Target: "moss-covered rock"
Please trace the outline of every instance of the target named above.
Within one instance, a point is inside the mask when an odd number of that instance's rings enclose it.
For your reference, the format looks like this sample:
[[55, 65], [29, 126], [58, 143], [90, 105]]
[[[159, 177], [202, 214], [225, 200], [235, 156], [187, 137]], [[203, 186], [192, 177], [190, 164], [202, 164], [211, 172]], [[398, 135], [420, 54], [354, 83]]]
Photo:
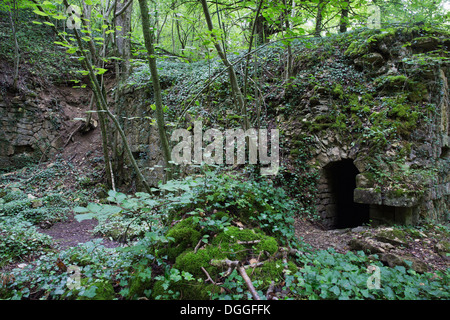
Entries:
[[165, 286], [165, 282], [163, 280], [159, 280], [154, 284], [152, 294], [152, 298], [157, 299], [171, 299], [176, 296], [177, 299], [186, 300], [206, 300], [210, 299], [212, 294], [219, 293], [220, 287], [215, 285], [202, 282], [196, 282], [183, 280], [176, 282], [172, 282]]
[[189, 248], [195, 247], [199, 241], [202, 235], [199, 231], [199, 227], [197, 223], [195, 223], [194, 217], [189, 217], [179, 222], [173, 227], [168, 231], [167, 236], [174, 239], [166, 250], [167, 255], [170, 260], [174, 260], [178, 255], [185, 251]]
[[212, 259], [222, 259], [226, 258], [227, 254], [220, 248], [214, 247], [208, 247], [196, 251], [190, 250], [184, 252], [176, 258], [174, 267], [180, 270], [182, 270], [190, 273], [196, 277], [205, 276], [201, 268], [203, 268], [209, 272], [213, 274], [218, 272], [214, 267], [209, 264]]
[[82, 278], [80, 282], [80, 287], [68, 291], [62, 295], [62, 299], [73, 300], [113, 300], [115, 297], [115, 293], [114, 288], [110, 282], [105, 279], [98, 279]]
[[210, 260], [221, 260], [225, 259], [243, 261], [247, 260], [253, 257], [272, 255], [278, 251], [278, 243], [275, 238], [267, 236], [262, 232], [258, 230], [248, 229], [242, 229], [235, 227], [230, 227], [218, 234], [213, 240], [210, 245], [196, 251], [189, 249], [181, 254], [177, 257], [174, 265], [177, 269], [186, 271], [194, 275], [203, 277], [204, 273], [201, 268], [205, 268], [210, 274], [217, 274], [223, 270], [210, 264]]
[[247, 274], [253, 278], [257, 279], [263, 282], [262, 289], [266, 289], [273, 283], [277, 285], [284, 281], [285, 273], [293, 274], [298, 271], [298, 267], [294, 262], [290, 261], [287, 262], [287, 266], [282, 259], [277, 259], [279, 260], [267, 261], [261, 266], [256, 268], [250, 268], [246, 270]]

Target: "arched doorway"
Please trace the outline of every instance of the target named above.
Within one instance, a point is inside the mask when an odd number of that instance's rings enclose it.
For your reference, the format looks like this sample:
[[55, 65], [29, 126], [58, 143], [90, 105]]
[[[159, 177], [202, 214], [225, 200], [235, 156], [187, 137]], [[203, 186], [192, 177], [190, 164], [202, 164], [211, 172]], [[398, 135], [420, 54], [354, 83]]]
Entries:
[[325, 176], [327, 181], [331, 199], [328, 211], [334, 215], [333, 223], [333, 227], [338, 229], [345, 228], [349, 228], [359, 226], [369, 222], [369, 205], [354, 203], [354, 191], [356, 187], [356, 175], [360, 173], [351, 159], [344, 159], [339, 161], [329, 163], [324, 169]]

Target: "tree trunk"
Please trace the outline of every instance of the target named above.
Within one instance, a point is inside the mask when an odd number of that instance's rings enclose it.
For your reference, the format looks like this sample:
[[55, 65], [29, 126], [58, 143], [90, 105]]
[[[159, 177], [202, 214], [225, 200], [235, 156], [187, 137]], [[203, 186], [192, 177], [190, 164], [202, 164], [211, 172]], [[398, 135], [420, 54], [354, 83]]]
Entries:
[[[99, 118], [103, 116], [102, 112], [106, 114], [113, 122], [121, 137], [127, 154], [132, 165], [135, 170], [138, 177], [141, 182], [148, 193], [152, 193], [151, 189], [141, 172], [134, 158], [131, 150], [128, 143], [124, 132], [115, 116], [109, 111], [107, 101], [106, 103], [106, 98], [103, 94], [102, 89], [94, 72], [92, 61], [90, 57], [85, 51], [79, 34], [77, 29], [73, 29], [74, 33], [78, 46], [80, 53], [84, 56], [83, 62], [86, 68], [89, 73], [89, 78], [92, 84], [92, 89], [96, 99], [98, 103], [97, 105], [99, 109]], [[69, 7], [67, 0], [64, 0], [64, 6]], [[111, 175], [111, 169], [109, 173]], [[109, 164], [109, 159], [107, 164]]]
[[117, 2], [117, 6], [116, 10], [121, 13], [117, 16], [115, 12], [116, 21], [116, 25], [121, 27], [121, 29], [116, 31], [116, 41], [118, 52], [118, 54], [122, 57], [123, 61], [121, 62], [119, 70], [120, 74], [120, 79], [125, 79], [129, 76], [130, 70], [131, 48], [131, 41], [130, 37], [131, 27], [131, 23], [132, 5], [129, 4], [132, 3], [132, 0], [124, 0], [120, 1]]
[[12, 8], [8, 11], [10, 20], [11, 28], [13, 36], [14, 42], [14, 67], [13, 86], [12, 84], [13, 88], [14, 91], [18, 91], [18, 86], [19, 68], [20, 58], [18, 40], [17, 42], [16, 24], [12, 15], [12, 10], [16, 10], [16, 3], [14, 0], [13, 4], [13, 8]]
[[347, 31], [348, 25], [349, 23], [348, 18], [350, 7], [350, 1], [344, 1], [342, 4], [341, 14], [339, 27], [340, 33], [348, 32]]
[[322, 31], [323, 27], [322, 23], [323, 19], [323, 10], [325, 6], [325, 0], [319, 0], [319, 1], [317, 9], [316, 21], [315, 30], [315, 36], [319, 37], [322, 35], [320, 35]]
[[159, 134], [159, 136], [165, 162], [167, 180], [172, 179], [171, 164], [171, 154], [168, 139], [166, 133], [162, 100], [160, 83], [156, 64], [156, 60], [154, 46], [154, 32], [150, 30], [149, 14], [146, 0], [139, 0], [140, 9], [141, 11], [142, 25], [145, 44], [147, 51], [149, 66], [152, 80], [156, 110], [156, 117]]
[[[224, 51], [214, 35], [212, 34], [214, 45], [217, 51], [219, 56], [224, 64], [228, 68], [229, 77], [233, 95], [237, 103], [237, 107], [243, 118], [243, 129], [246, 130], [250, 127], [246, 108], [244, 99], [241, 91], [237, 81], [237, 77], [234, 69], [232, 65], [227, 58], [225, 51]], [[205, 17], [209, 31], [212, 33], [214, 29], [206, 0], [201, 0], [202, 5]]]

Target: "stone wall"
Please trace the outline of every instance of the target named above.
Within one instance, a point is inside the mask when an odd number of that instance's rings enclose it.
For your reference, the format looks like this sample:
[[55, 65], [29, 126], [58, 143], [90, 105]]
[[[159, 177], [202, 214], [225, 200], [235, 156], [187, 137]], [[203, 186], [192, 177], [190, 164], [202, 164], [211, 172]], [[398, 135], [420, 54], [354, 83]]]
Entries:
[[48, 106], [42, 108], [38, 99], [33, 94], [28, 96], [0, 97], [0, 122], [1, 126], [0, 135], [0, 168], [16, 166], [20, 166], [33, 159], [38, 160], [43, 156], [48, 156], [55, 152], [62, 146], [63, 142], [59, 132], [62, 121], [59, 112]]
[[[135, 159], [143, 174], [148, 184], [152, 186], [157, 186], [159, 182], [163, 180], [164, 176], [164, 161], [159, 141], [159, 136], [154, 113], [150, 106], [151, 102], [145, 88], [137, 89], [131, 88], [121, 90], [115, 104], [115, 112], [122, 126]], [[114, 171], [119, 184], [128, 184], [137, 182], [136, 177], [123, 150], [123, 144], [117, 132], [112, 127], [113, 139], [115, 148], [114, 152]]]
[[[429, 219], [439, 221], [447, 221], [450, 217], [450, 160], [448, 126], [449, 111], [448, 106], [448, 82], [443, 69], [439, 69], [437, 73], [442, 81], [440, 83], [441, 87], [436, 90], [437, 110], [432, 130], [425, 133], [420, 129], [407, 140], [412, 148], [405, 158], [405, 166], [409, 167], [405, 172], [405, 181], [410, 178], [406, 174], [415, 175], [418, 171], [415, 191], [408, 188], [408, 184], [401, 185], [402, 181], [398, 182], [397, 188], [389, 186], [383, 187], [375, 187], [374, 182], [377, 178], [367, 171], [374, 157], [367, 157], [369, 150], [353, 145], [349, 139], [332, 130], [328, 130], [315, 134], [315, 153], [310, 162], [311, 166], [320, 171], [320, 177], [318, 183], [318, 189], [316, 209], [321, 218], [324, 225], [331, 228], [336, 226], [337, 219], [336, 206], [336, 195], [332, 189], [326, 167], [333, 163], [337, 163], [346, 159], [351, 159], [360, 173], [356, 176], [348, 179], [356, 179], [356, 187], [354, 191], [354, 202], [368, 205], [370, 213], [369, 221], [375, 224], [415, 224], [421, 219]], [[380, 153], [379, 162], [386, 160], [397, 153], [389, 146]], [[384, 163], [386, 172], [380, 173], [387, 176], [397, 174], [397, 169]]]
[[[447, 35], [432, 31], [430, 37], [425, 30], [400, 29], [387, 32], [368, 31], [367, 38], [361, 37], [348, 46], [343, 55], [335, 52], [333, 57], [322, 61], [318, 76], [303, 68], [313, 64], [300, 57], [297, 77], [302, 78], [304, 89], [298, 93], [292, 88], [286, 100], [295, 107], [288, 116], [281, 111], [278, 115], [278, 123], [285, 134], [287, 151], [299, 147], [297, 137], [308, 136], [313, 138], [312, 155], [308, 163], [311, 169], [319, 172], [316, 199], [316, 209], [323, 225], [329, 228], [337, 227], [340, 214], [338, 191], [340, 187], [333, 187], [333, 172], [328, 168], [344, 161], [350, 161], [357, 169], [356, 177], [349, 175], [348, 179], [354, 180], [353, 203], [362, 205], [361, 210], [369, 212], [367, 223], [380, 224], [390, 223], [413, 224], [421, 220], [450, 221], [450, 200], [449, 87], [448, 80], [450, 73], [448, 52], [450, 48], [450, 40]], [[440, 52], [443, 63], [436, 63], [434, 52]], [[297, 152], [292, 152], [286, 161], [294, 163]], [[346, 70], [345, 74], [337, 73], [342, 67]], [[308, 85], [309, 80], [313, 75], [315, 80]], [[359, 85], [359, 93], [352, 90]]]

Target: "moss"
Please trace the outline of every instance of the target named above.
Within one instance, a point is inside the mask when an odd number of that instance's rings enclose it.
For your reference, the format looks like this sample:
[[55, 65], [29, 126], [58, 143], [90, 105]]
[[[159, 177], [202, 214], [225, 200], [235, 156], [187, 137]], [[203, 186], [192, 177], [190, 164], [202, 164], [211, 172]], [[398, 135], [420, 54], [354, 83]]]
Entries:
[[152, 289], [151, 274], [151, 269], [145, 266], [139, 266], [132, 275], [130, 279], [128, 297], [132, 299], [137, 297], [146, 296], [148, 291]]
[[358, 56], [361, 56], [369, 52], [368, 47], [363, 44], [359, 41], [356, 41], [352, 42], [344, 53], [344, 55], [349, 57], [354, 58]]
[[[245, 261], [251, 256], [262, 256], [266, 251], [269, 255], [273, 255], [278, 249], [278, 244], [275, 238], [267, 236], [262, 232], [258, 230], [248, 229], [240, 229], [236, 227], [228, 227], [225, 231], [218, 234], [213, 240], [211, 244], [195, 252], [189, 249], [181, 254], [176, 258], [174, 267], [180, 270], [186, 271], [198, 277], [204, 277], [201, 267], [205, 268], [210, 274], [217, 274], [222, 271], [220, 268], [210, 265], [210, 261], [214, 259], [222, 260], [223, 259]], [[256, 239], [260, 242], [253, 243]]]
[[[62, 299], [73, 300], [114, 300], [115, 296], [114, 288], [110, 282], [104, 279], [96, 279], [82, 278], [79, 285], [81, 285], [79, 289], [68, 290], [66, 293], [62, 295]], [[92, 297], [92, 292], [93, 290], [95, 293]]]
[[285, 272], [292, 274], [296, 273], [298, 270], [298, 268], [294, 262], [290, 261], [287, 262], [287, 267], [286, 269], [282, 259], [272, 261], [267, 261], [260, 267], [247, 269], [247, 274], [253, 278], [257, 279], [263, 282], [263, 289], [264, 289], [270, 286], [272, 282], [279, 284], [284, 281], [284, 276]]
[[203, 282], [182, 281], [176, 282], [171, 282], [167, 288], [163, 287], [165, 282], [162, 280], [156, 281], [153, 287], [152, 296], [154, 299], [161, 298], [165, 298], [169, 292], [168, 298], [173, 299], [173, 298], [170, 294], [179, 294], [176, 299], [187, 300], [208, 300], [211, 298], [211, 294], [217, 293], [220, 289], [219, 287], [213, 284], [207, 284]]
[[338, 84], [333, 88], [332, 93], [335, 98], [343, 99], [344, 97], [344, 92], [343, 88], [341, 84]]
[[[193, 250], [189, 250], [183, 253], [177, 257], [174, 266], [175, 268], [191, 273], [195, 277], [203, 277], [204, 273], [202, 267], [210, 274], [216, 274], [219, 272], [218, 268], [210, 265], [210, 261], [213, 259], [223, 259], [227, 258], [227, 252], [223, 251], [221, 248], [208, 246], [207, 248], [201, 249], [196, 252]], [[231, 257], [233, 255], [230, 253]]]
[[170, 286], [170, 288], [174, 288], [172, 290], [180, 292], [180, 300], [206, 300], [211, 299], [211, 294], [220, 292], [220, 288], [214, 284], [196, 283], [185, 281], [180, 281]]
[[408, 94], [408, 100], [414, 103], [425, 101], [427, 97], [428, 93], [428, 91], [426, 85], [420, 82], [412, 82], [411, 84], [411, 88], [412, 88]]
[[373, 35], [367, 39], [367, 42], [370, 43], [374, 43], [383, 42], [389, 41], [393, 39], [398, 29], [396, 29], [390, 28], [392, 29], [388, 29], [383, 32], [378, 33]]
[[223, 232], [218, 235], [213, 241], [213, 245], [218, 245], [222, 243], [233, 243], [239, 241], [249, 241], [258, 240], [264, 237], [263, 233], [259, 231], [258, 232], [253, 229], [241, 229], [237, 227], [230, 227]]
[[380, 89], [382, 88], [388, 90], [393, 90], [406, 89], [410, 83], [410, 82], [409, 78], [403, 75], [397, 75], [393, 76], [383, 76], [378, 78], [374, 81], [374, 85]]
[[173, 260], [180, 254], [190, 247], [195, 247], [199, 241], [201, 237], [201, 233], [197, 230], [198, 226], [194, 221], [194, 217], [190, 217], [179, 222], [172, 228], [168, 231], [167, 236], [174, 238], [174, 241], [170, 243], [170, 246], [166, 249], [166, 253], [169, 259]]
[[380, 231], [377, 235], [377, 237], [380, 237], [392, 240], [397, 240], [397, 239], [401, 241], [406, 241], [406, 239], [407, 233], [404, 231], [400, 229], [396, 228], [388, 228], [390, 229], [385, 229]]
[[270, 256], [271, 255], [272, 255], [278, 251], [279, 245], [278, 247], [278, 242], [272, 237], [266, 237], [260, 241], [256, 246], [255, 250], [259, 253], [260, 252], [268, 252]]

